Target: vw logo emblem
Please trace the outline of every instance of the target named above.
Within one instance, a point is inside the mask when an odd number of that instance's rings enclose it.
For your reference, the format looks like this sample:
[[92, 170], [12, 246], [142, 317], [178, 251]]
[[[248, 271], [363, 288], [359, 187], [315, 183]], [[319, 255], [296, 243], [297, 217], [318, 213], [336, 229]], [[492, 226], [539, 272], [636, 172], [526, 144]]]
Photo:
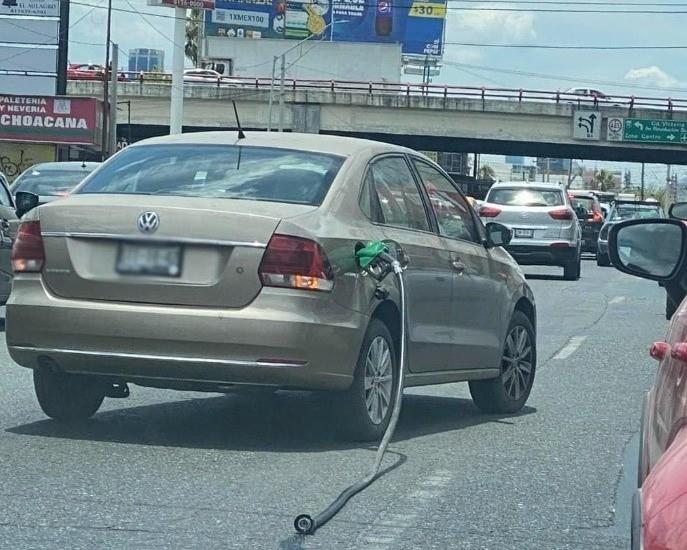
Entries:
[[151, 233], [155, 232], [158, 228], [160, 224], [160, 220], [159, 215], [155, 212], [144, 212], [138, 217], [137, 226], [140, 231], [144, 233]]

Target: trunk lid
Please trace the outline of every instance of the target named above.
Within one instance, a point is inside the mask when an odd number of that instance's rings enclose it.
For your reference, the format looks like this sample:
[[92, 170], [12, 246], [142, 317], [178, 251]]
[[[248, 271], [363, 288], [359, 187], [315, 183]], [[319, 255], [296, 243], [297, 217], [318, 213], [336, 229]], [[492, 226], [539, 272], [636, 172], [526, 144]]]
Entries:
[[[568, 227], [574, 222], [570, 220], [558, 220], [553, 218], [548, 214], [553, 210], [559, 210], [566, 206], [542, 207], [531, 207], [513, 206], [497, 204], [491, 205], [502, 211], [497, 217], [485, 219], [485, 221], [494, 221], [502, 223], [517, 232], [518, 229], [528, 231], [532, 231], [532, 239], [537, 240], [558, 239], [561, 235], [564, 227]], [[521, 238], [521, 236], [514, 233], [514, 237]]]
[[[46, 255], [43, 277], [53, 294], [66, 298], [173, 305], [238, 308], [251, 302], [262, 288], [258, 271], [265, 247], [282, 219], [310, 212], [317, 207], [312, 206], [245, 200], [187, 197], [83, 194], [71, 196], [40, 208], [40, 219]], [[159, 224], [151, 232], [139, 227], [139, 219], [143, 213], [156, 213]]]

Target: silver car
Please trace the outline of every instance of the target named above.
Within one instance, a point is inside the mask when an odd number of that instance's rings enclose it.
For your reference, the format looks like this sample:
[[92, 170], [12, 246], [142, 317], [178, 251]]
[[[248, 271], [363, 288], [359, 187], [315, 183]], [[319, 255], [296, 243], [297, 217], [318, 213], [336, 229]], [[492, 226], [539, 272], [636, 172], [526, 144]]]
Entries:
[[10, 188], [13, 195], [22, 191], [32, 193], [39, 196], [41, 204], [64, 197], [70, 192], [87, 176], [99, 166], [100, 162], [65, 161], [63, 162], [50, 162], [33, 165], [16, 178]]
[[516, 262], [500, 246], [511, 233], [497, 222], [484, 227], [454, 182], [434, 163], [412, 150], [370, 141], [319, 135], [256, 133], [239, 140], [234, 132], [213, 132], [152, 139], [127, 147], [104, 164], [68, 197], [34, 209], [23, 217], [13, 253], [15, 283], [7, 309], [7, 341], [11, 356], [19, 364], [33, 369], [38, 400], [46, 415], [63, 420], [77, 420], [95, 414], [105, 396], [126, 396], [128, 382], [151, 387], [225, 392], [247, 387], [330, 390], [341, 409], [340, 421], [356, 438], [379, 438], [389, 420], [398, 373], [399, 299], [393, 279], [379, 284], [354, 261], [359, 242], [386, 240], [393, 251], [402, 248], [409, 263], [405, 275], [408, 291], [408, 386], [468, 381], [476, 405], [490, 412], [511, 413], [520, 410], [529, 396], [536, 368], [536, 316], [533, 294]]
[[524, 182], [495, 183], [488, 192], [485, 202], [479, 209], [479, 214], [484, 222], [497, 221], [504, 224], [513, 230], [513, 238], [506, 248], [520, 265], [549, 265], [563, 267], [565, 280], [579, 280], [581, 269], [581, 230], [579, 222], [568, 195], [563, 188], [556, 185]]

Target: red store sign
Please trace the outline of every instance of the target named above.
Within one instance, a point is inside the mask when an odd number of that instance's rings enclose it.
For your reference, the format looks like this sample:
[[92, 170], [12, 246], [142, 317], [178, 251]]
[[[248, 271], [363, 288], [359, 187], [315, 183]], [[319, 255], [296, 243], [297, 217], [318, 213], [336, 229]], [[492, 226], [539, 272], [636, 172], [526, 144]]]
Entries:
[[100, 143], [102, 123], [102, 103], [95, 98], [69, 97], [21, 96], [0, 94], [0, 141], [55, 143], [96, 145]]

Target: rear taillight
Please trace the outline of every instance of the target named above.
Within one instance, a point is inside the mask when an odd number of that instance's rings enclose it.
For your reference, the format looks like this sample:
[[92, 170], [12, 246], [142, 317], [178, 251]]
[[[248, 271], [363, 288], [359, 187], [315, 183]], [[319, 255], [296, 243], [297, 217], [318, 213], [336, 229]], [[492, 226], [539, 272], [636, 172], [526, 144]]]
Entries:
[[501, 210], [495, 207], [491, 206], [482, 206], [479, 210], [479, 217], [494, 218], [501, 214]]
[[325, 291], [332, 291], [334, 280], [332, 270], [328, 260], [320, 245], [314, 241], [298, 237], [282, 235], [274, 235], [268, 244], [259, 269], [259, 274], [263, 285], [273, 287], [281, 287]]
[[573, 220], [573, 213], [570, 209], [566, 208], [562, 208], [549, 211], [549, 216], [556, 220]]
[[42, 270], [45, 260], [45, 256], [41, 231], [40, 221], [29, 221], [20, 224], [12, 249], [11, 260], [14, 272], [18, 273], [39, 272]]

